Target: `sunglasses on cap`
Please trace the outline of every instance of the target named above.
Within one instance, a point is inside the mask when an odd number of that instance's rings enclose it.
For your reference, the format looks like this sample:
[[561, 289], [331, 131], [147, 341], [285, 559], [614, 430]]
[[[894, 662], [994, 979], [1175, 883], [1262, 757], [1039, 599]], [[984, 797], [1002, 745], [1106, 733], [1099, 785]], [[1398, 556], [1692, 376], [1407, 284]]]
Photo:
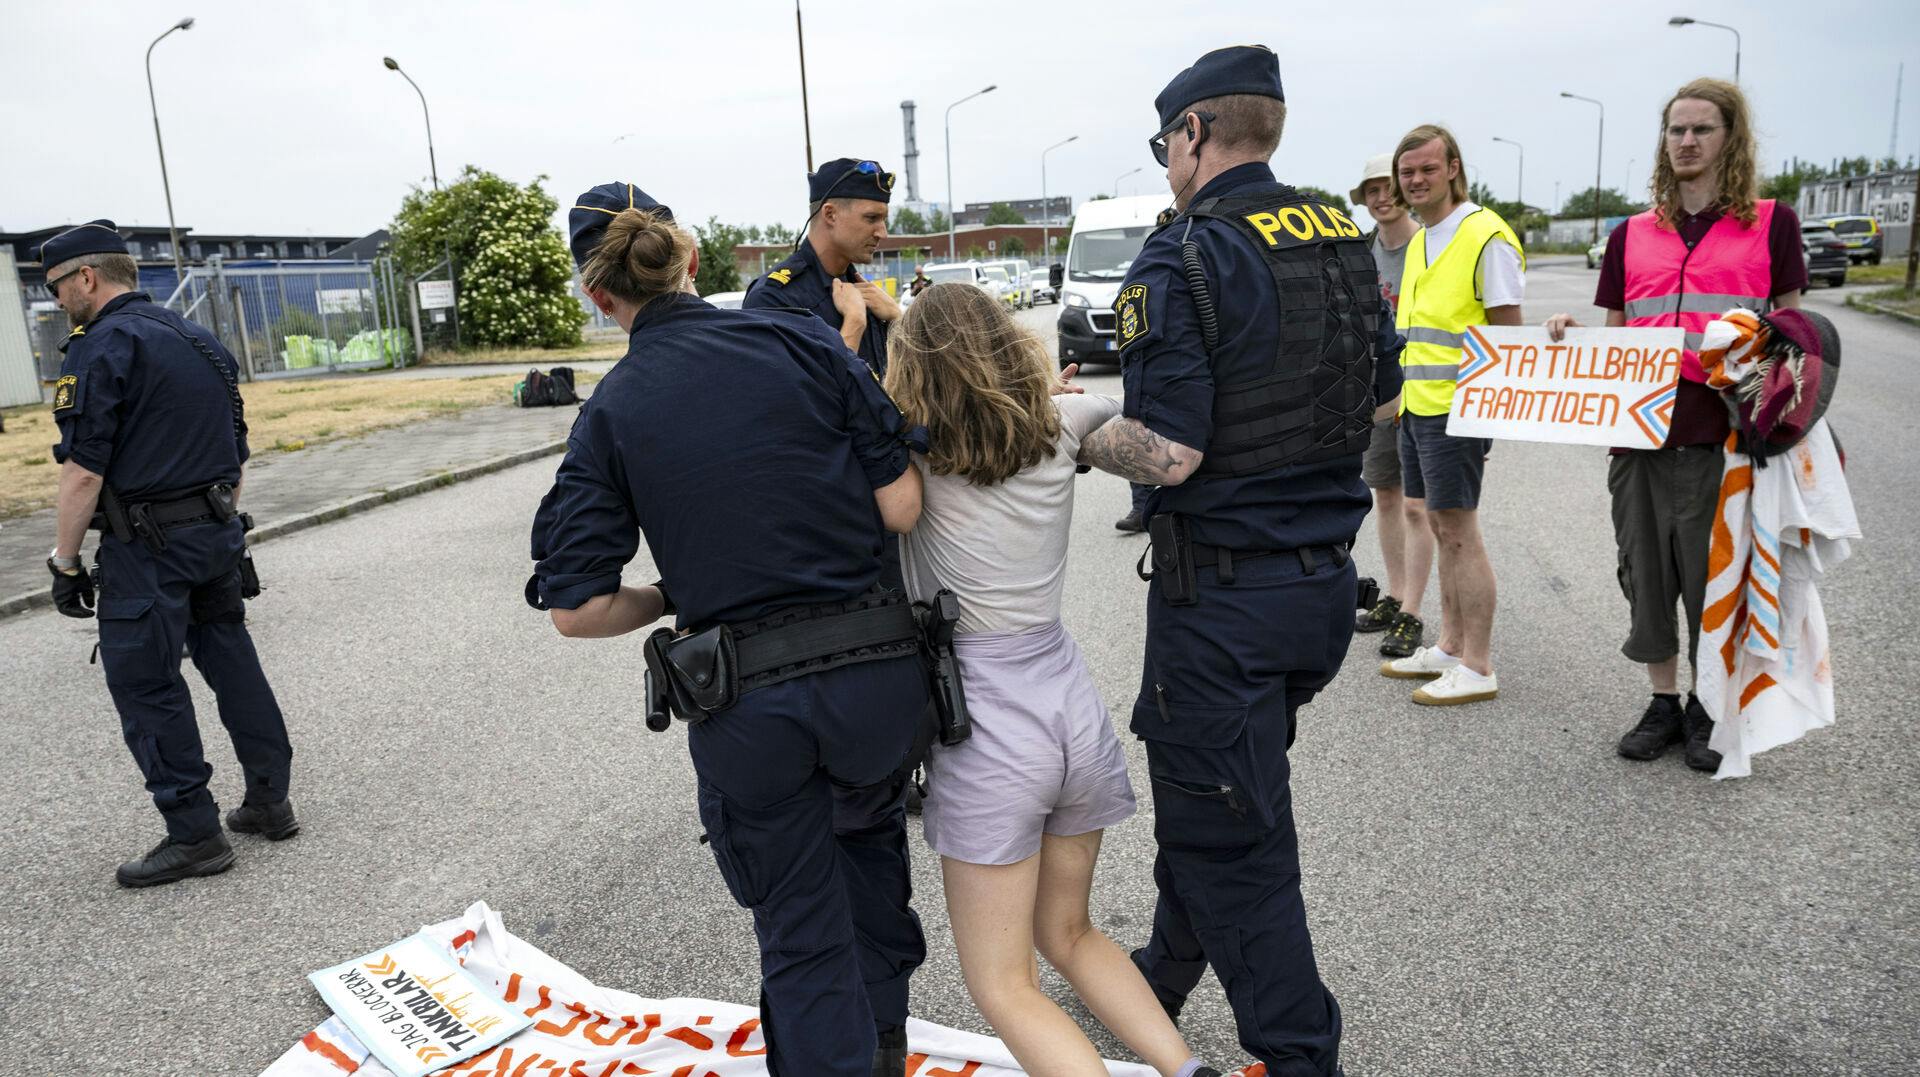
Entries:
[[1204, 139], [1210, 129], [1210, 123], [1217, 118], [1214, 113], [1201, 111], [1182, 114], [1180, 118], [1164, 128], [1149, 140], [1149, 146], [1155, 160], [1162, 167], [1167, 166], [1169, 161], [1167, 140], [1173, 132], [1184, 127], [1187, 115], [1192, 115], [1198, 118], [1200, 125], [1198, 139]]
[[851, 170], [844, 174], [830, 186], [827, 194], [822, 196], [822, 201], [829, 197], [851, 176], [858, 175], [873, 177], [882, 190], [890, 192], [895, 182], [895, 174], [884, 170], [876, 161], [864, 160], [857, 163]]

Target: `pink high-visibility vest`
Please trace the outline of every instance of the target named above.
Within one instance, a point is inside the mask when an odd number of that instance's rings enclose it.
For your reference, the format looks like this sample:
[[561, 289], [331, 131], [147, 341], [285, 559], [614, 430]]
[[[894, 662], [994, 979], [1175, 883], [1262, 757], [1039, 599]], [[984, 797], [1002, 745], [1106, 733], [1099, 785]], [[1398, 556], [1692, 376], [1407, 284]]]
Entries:
[[1737, 306], [1762, 314], [1770, 310], [1772, 272], [1769, 242], [1775, 202], [1765, 198], [1755, 202], [1756, 222], [1750, 228], [1732, 216], [1721, 216], [1697, 245], [1690, 250], [1674, 228], [1661, 224], [1652, 209], [1631, 217], [1626, 226], [1624, 313], [1627, 326], [1682, 327], [1686, 332], [1681, 376], [1696, 383], [1706, 380], [1696, 352], [1705, 325]]

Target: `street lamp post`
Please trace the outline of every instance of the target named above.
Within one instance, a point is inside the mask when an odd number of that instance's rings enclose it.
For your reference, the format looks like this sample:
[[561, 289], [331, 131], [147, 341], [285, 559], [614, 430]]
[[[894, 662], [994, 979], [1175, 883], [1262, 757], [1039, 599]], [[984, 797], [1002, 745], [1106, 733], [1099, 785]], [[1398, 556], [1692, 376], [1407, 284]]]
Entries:
[[1079, 136], [1075, 135], [1046, 148], [1041, 155], [1043, 233], [1042, 252], [1043, 258], [1050, 256], [1049, 235], [1049, 228], [1051, 221], [1051, 215], [1046, 172], [1046, 155], [1054, 150], [1077, 140]]
[[423, 92], [417, 84], [400, 66], [392, 57], [383, 57], [383, 63], [386, 68], [401, 74], [415, 90], [421, 101], [425, 122], [430, 162], [430, 172], [434, 189], [439, 190], [436, 161], [431, 131], [431, 122], [426, 99]]
[[1519, 167], [1516, 186], [1518, 203], [1525, 209], [1524, 192], [1524, 147], [1516, 141], [1497, 136], [1493, 136], [1492, 141], [1514, 146], [1519, 153]]
[[1637, 159], [1630, 158], [1623, 174], [1623, 193], [1629, 202], [1634, 201], [1632, 197], [1631, 182], [1631, 178], [1634, 164], [1637, 163]]
[[1735, 36], [1736, 44], [1734, 74], [1734, 80], [1737, 85], [1740, 81], [1741, 39], [1739, 31], [1733, 26], [1711, 22], [1683, 16], [1676, 16], [1669, 19], [1669, 25], [1675, 27], [1683, 27], [1689, 25], [1709, 26], [1726, 30], [1730, 32]]
[[1113, 197], [1118, 197], [1118, 193], [1120, 181], [1132, 175], [1143, 171], [1144, 166], [1134, 168], [1118, 176], [1114, 182], [1113, 189]]
[[960, 99], [947, 107], [943, 119], [946, 162], [945, 161], [948, 204], [949, 228], [948, 232], [949, 244], [948, 261], [957, 261], [955, 241], [957, 207], [954, 203], [953, 198], [951, 156], [951, 113], [958, 105], [997, 89], [997, 84], [993, 84]]
[[1598, 245], [1599, 239], [1601, 177], [1601, 170], [1604, 142], [1604, 104], [1596, 99], [1563, 91], [1559, 95], [1564, 98], [1583, 101], [1594, 104], [1599, 110], [1596, 156], [1596, 176], [1593, 191], [1593, 243]]
[[153, 40], [146, 52], [146, 72], [156, 141], [163, 183], [163, 190], [168, 215], [170, 244], [176, 271], [176, 289], [184, 280], [184, 269], [180, 243], [171, 202], [170, 186], [167, 171], [151, 71], [151, 55], [154, 48], [164, 38], [177, 30], [190, 30], [195, 21], [193, 17], [185, 17]]

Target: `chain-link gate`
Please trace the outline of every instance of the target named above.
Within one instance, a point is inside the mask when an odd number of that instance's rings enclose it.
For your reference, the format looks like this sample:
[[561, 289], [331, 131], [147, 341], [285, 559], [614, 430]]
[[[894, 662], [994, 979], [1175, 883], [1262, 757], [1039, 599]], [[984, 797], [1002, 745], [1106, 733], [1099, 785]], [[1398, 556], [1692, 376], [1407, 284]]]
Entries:
[[227, 263], [217, 258], [194, 268], [165, 305], [209, 329], [236, 357], [246, 378], [406, 366], [414, 352], [401, 280], [388, 256], [370, 262]]

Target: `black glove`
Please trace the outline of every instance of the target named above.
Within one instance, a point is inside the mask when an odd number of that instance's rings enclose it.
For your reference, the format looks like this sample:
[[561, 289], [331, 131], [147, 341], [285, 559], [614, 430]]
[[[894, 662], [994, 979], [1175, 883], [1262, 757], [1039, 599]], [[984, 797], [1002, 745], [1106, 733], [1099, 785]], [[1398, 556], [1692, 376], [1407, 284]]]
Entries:
[[49, 557], [47, 564], [53, 578], [51, 593], [55, 608], [65, 616], [85, 619], [94, 617], [95, 593], [91, 576], [83, 568], [71, 573], [60, 570]]

